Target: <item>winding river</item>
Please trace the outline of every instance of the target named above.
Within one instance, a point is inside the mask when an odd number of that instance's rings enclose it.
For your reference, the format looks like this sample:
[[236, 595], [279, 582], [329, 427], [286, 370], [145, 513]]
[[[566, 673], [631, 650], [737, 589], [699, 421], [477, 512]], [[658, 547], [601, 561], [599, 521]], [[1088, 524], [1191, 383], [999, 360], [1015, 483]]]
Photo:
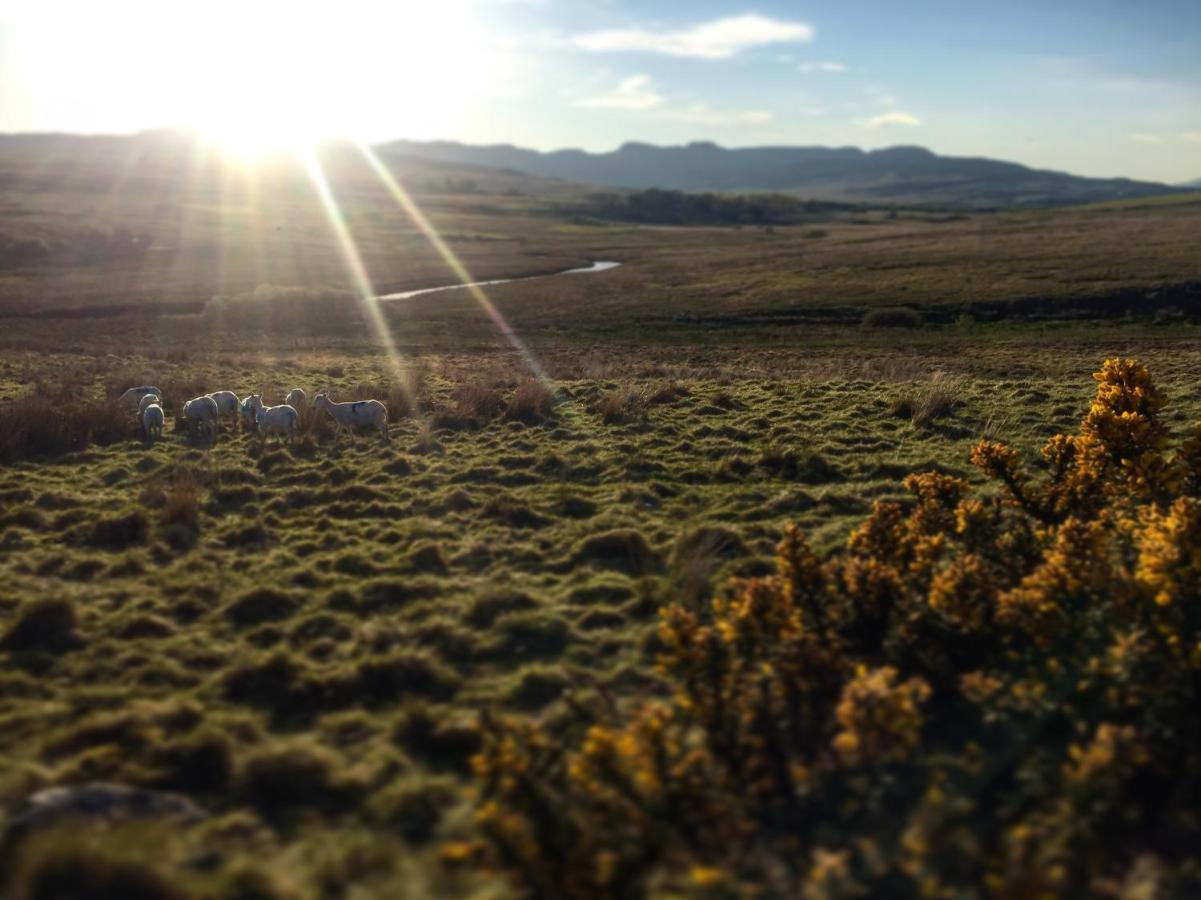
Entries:
[[426, 294], [475, 287], [482, 287], [507, 283], [570, 275], [576, 275], [606, 271], [620, 266], [621, 262], [611, 261], [596, 261], [587, 266], [567, 269], [557, 272], [538, 275], [480, 281], [468, 283], [457, 283], [381, 295], [377, 299], [384, 301], [405, 300]]

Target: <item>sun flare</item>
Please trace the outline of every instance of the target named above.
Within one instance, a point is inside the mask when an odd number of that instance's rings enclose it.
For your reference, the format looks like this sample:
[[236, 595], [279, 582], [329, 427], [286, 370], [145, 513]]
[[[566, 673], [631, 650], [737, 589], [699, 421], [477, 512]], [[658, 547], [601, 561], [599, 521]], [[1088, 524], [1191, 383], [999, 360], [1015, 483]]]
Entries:
[[[443, 136], [480, 114], [482, 104], [504, 79], [508, 70], [504, 49], [495, 47], [470, 0], [448, 0], [423, 8], [349, 0], [336, 6], [326, 3], [296, 4], [271, 1], [243, 4], [214, 0], [212, 13], [187, 21], [158, 6], [139, 7], [139, 52], [114, 59], [109, 65], [123, 70], [122, 80], [139, 88], [129, 93], [130, 102], [149, 103], [164, 109], [163, 119], [192, 129], [231, 154], [252, 157], [275, 152], [304, 152], [320, 140], [336, 138], [373, 141], [396, 137], [426, 139]], [[162, 35], [187, 33], [187, 41], [163, 42]]]

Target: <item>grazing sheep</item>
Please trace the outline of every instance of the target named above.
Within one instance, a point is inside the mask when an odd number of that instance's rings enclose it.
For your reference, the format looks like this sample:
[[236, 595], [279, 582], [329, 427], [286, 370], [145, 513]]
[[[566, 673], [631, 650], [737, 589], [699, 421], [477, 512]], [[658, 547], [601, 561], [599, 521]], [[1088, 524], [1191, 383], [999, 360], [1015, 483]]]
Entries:
[[269, 407], [261, 407], [257, 410], [256, 419], [259, 433], [265, 441], [267, 435], [271, 433], [287, 434], [289, 444], [294, 442], [299, 415], [296, 409], [289, 405], [285, 404]]
[[154, 404], [162, 405], [162, 401], [160, 396], [156, 394], [145, 394], [140, 400], [138, 406], [139, 418], [148, 406]]
[[336, 402], [330, 400], [326, 392], [316, 394], [312, 404], [314, 408], [328, 411], [335, 424], [335, 438], [344, 429], [349, 429], [353, 439], [353, 428], [357, 426], [370, 425], [378, 430], [382, 441], [387, 441], [389, 436], [388, 425], [388, 415], [386, 407], [382, 402], [374, 399], [362, 401]]
[[254, 394], [247, 397], [240, 402], [239, 409], [243, 427], [247, 430], [256, 426], [257, 420], [257, 412], [264, 407], [261, 395]]
[[304, 390], [300, 388], [293, 388], [287, 395], [285, 399], [285, 404], [292, 406], [299, 411], [306, 406], [307, 400], [307, 396]]
[[232, 418], [236, 430], [240, 407], [240, 400], [233, 391], [217, 391], [206, 395], [216, 402], [218, 410], [218, 428], [220, 424], [220, 417], [228, 415]]
[[147, 405], [141, 412], [141, 421], [144, 437], [148, 442], [161, 438], [165, 418], [165, 414], [162, 407], [156, 403]]
[[129, 388], [117, 399], [120, 404], [132, 407], [138, 406], [142, 397], [151, 394], [161, 397], [163, 392], [158, 388], [153, 386], [141, 386]]
[[188, 400], [183, 406], [182, 413], [190, 435], [199, 432], [207, 432], [211, 441], [215, 439], [219, 414], [216, 401], [208, 395]]

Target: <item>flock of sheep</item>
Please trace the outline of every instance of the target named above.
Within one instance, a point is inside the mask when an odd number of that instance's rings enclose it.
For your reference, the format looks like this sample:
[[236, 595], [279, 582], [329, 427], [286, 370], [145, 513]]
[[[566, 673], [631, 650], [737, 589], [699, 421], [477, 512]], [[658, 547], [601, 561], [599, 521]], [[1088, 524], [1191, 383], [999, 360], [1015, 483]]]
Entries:
[[[286, 435], [290, 443], [294, 441], [300, 416], [298, 410], [304, 406], [307, 398], [303, 389], [296, 388], [289, 392], [283, 404], [272, 406], [265, 405], [260, 394], [253, 394], [241, 400], [233, 391], [218, 391], [188, 400], [182, 406], [181, 414], [189, 435], [207, 435], [210, 441], [215, 440], [222, 416], [232, 416], [235, 429], [239, 420], [246, 429], [255, 428], [261, 437], [273, 434]], [[344, 429], [352, 433], [355, 427], [370, 426], [377, 430], [382, 442], [389, 439], [387, 407], [380, 401], [373, 399], [361, 401], [334, 402], [323, 392], [313, 397], [312, 408], [328, 412], [334, 424], [336, 438]], [[165, 418], [161, 397], [163, 392], [152, 385], [128, 388], [121, 396], [118, 402], [131, 407], [136, 406], [144, 438], [149, 442], [161, 437]]]

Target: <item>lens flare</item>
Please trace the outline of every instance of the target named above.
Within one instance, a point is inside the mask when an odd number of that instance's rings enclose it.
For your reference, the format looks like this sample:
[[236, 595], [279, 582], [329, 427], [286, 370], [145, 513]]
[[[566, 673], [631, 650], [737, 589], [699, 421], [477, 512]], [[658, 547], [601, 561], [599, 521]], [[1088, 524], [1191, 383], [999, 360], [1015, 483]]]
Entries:
[[337, 240], [347, 269], [350, 275], [365, 318], [385, 351], [395, 376], [412, 410], [417, 408], [408, 374], [379, 305], [377, 295], [363, 261], [320, 163], [315, 150], [302, 154], [302, 161]]
[[374, 151], [366, 144], [359, 144], [359, 149], [368, 163], [399, 205], [423, 234], [501, 333], [518, 353], [526, 366], [550, 391], [555, 392], [555, 386], [536, 358], [481, 287], [472, 283], [475, 279], [440, 235], [409, 194], [390, 173]]

